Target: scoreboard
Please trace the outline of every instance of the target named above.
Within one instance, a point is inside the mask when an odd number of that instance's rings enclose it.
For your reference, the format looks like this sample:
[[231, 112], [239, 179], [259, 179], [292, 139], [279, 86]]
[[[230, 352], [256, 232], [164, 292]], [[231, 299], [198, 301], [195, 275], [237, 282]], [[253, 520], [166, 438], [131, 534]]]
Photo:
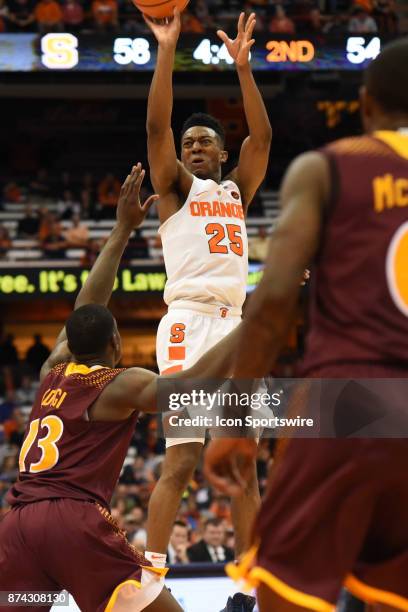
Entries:
[[[42, 267], [20, 268], [0, 267], [0, 300], [11, 301], [17, 299], [75, 297], [85, 282], [89, 274], [89, 270], [79, 267]], [[123, 296], [141, 294], [161, 295], [164, 289], [166, 281], [166, 274], [163, 266], [134, 266], [130, 265], [119, 269], [113, 288], [113, 295]], [[261, 279], [263, 272], [263, 264], [257, 263], [249, 263], [247, 286], [247, 293], [253, 291]]]
[[[136, 37], [86, 34], [77, 35], [67, 33], [50, 33], [42, 36], [37, 34], [0, 34], [0, 72], [56, 71], [77, 72], [118, 71], [148, 72], [154, 70], [158, 45], [152, 36], [140, 36]], [[328, 37], [310, 38], [283, 38], [270, 35], [257, 37], [251, 56], [252, 68], [257, 71], [293, 71], [360, 70], [379, 54], [384, 41], [377, 36], [354, 36], [333, 40]], [[216, 35], [181, 35], [176, 54], [175, 72], [222, 72], [234, 70], [233, 62], [225, 46]]]

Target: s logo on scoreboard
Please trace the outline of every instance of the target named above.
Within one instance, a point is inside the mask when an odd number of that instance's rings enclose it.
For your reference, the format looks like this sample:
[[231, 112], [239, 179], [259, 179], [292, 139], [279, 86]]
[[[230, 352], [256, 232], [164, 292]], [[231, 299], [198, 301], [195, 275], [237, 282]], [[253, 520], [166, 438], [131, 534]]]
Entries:
[[78, 41], [77, 37], [69, 33], [49, 33], [42, 37], [41, 42], [41, 48], [42, 54], [41, 61], [46, 68], [53, 69], [69, 69], [73, 68], [77, 65], [79, 60], [78, 49]]

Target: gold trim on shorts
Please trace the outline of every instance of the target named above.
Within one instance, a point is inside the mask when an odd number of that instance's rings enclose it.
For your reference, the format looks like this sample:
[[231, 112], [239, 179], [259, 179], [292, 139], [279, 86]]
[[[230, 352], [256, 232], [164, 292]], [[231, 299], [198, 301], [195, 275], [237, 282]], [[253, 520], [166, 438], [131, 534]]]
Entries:
[[290, 586], [262, 567], [255, 565], [258, 546], [253, 546], [242, 558], [237, 566], [233, 562], [226, 565], [226, 573], [235, 581], [240, 582], [244, 582], [244, 589], [249, 590], [253, 588], [258, 588], [261, 582], [263, 583], [281, 597], [286, 600], [296, 605], [318, 612], [335, 612], [336, 606], [318, 597], [307, 594]]
[[143, 588], [142, 587], [141, 583], [139, 581], [132, 579], [128, 579], [130, 580], [126, 580], [118, 585], [117, 586], [113, 592], [106, 607], [104, 612], [111, 612], [116, 602], [119, 592], [119, 591], [124, 585], [131, 584], [135, 586], [139, 589]]
[[401, 596], [395, 593], [376, 588], [368, 585], [351, 574], [347, 576], [347, 577], [343, 585], [354, 595], [368, 603], [374, 603], [385, 604], [403, 611], [408, 612], [408, 599]]
[[[257, 588], [261, 582], [284, 599], [296, 605], [318, 612], [335, 612], [336, 606], [325, 600], [300, 591], [284, 582], [266, 569], [256, 565], [256, 558], [259, 547], [255, 545], [243, 556], [238, 564], [230, 563], [226, 565], [226, 573], [236, 582], [240, 582], [245, 591]], [[408, 612], [408, 599], [397, 594], [367, 585], [350, 573], [343, 584], [351, 593], [367, 603], [376, 603], [388, 605], [404, 612]]]

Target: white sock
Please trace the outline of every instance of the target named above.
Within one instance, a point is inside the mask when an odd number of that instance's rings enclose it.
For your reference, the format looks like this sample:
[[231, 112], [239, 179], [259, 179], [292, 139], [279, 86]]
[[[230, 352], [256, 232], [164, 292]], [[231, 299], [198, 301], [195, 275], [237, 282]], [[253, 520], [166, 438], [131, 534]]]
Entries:
[[144, 555], [147, 560], [151, 562], [152, 566], [158, 568], [165, 568], [166, 564], [167, 555], [162, 553], [158, 553], [149, 551], [146, 551]]

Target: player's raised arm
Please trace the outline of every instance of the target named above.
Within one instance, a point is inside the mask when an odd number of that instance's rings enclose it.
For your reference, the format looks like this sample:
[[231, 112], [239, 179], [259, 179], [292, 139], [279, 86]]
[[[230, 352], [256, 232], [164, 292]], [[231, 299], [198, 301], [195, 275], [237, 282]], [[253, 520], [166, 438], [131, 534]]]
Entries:
[[149, 209], [158, 196], [154, 195], [149, 197], [143, 205], [139, 197], [141, 185], [145, 175], [139, 162], [132, 170], [123, 184], [118, 202], [116, 214], [116, 223], [107, 241], [93, 266], [89, 275], [75, 302], [75, 309], [86, 304], [93, 303], [107, 305], [110, 299], [114, 283], [120, 262], [125, 248], [133, 230], [141, 225]]
[[[75, 300], [74, 310], [87, 304], [93, 304], [107, 305], [110, 299], [119, 265], [124, 251], [132, 231], [142, 223], [150, 207], [158, 196], [150, 196], [142, 206], [139, 197], [140, 189], [145, 173], [139, 162], [128, 176], [122, 186], [117, 206], [116, 223], [107, 241], [93, 266], [89, 275]], [[65, 326], [57, 338], [55, 347], [41, 369], [40, 380], [42, 380], [55, 365], [70, 359], [71, 355], [67, 346]]]
[[231, 178], [237, 182], [241, 192], [244, 208], [249, 205], [265, 176], [267, 168], [272, 135], [272, 130], [266, 109], [260, 92], [254, 80], [249, 60], [250, 50], [255, 41], [252, 36], [256, 21], [255, 13], [250, 14], [244, 26], [245, 16], [242, 12], [238, 22], [238, 30], [236, 38], [232, 40], [221, 29], [217, 33], [226, 46], [235, 63], [240, 83], [243, 100], [245, 114], [249, 130], [249, 135], [242, 144], [238, 165], [231, 174]]
[[192, 177], [178, 162], [171, 122], [173, 102], [173, 93], [172, 78], [176, 47], [180, 31], [180, 12], [176, 7], [173, 19], [155, 20], [145, 16], [145, 20], [158, 42], [157, 61], [149, 92], [147, 110], [147, 132], [148, 156], [151, 180], [154, 188], [160, 197], [159, 216], [162, 223], [178, 209], [177, 203], [165, 197], [172, 193], [181, 193], [186, 196], [192, 184]]

